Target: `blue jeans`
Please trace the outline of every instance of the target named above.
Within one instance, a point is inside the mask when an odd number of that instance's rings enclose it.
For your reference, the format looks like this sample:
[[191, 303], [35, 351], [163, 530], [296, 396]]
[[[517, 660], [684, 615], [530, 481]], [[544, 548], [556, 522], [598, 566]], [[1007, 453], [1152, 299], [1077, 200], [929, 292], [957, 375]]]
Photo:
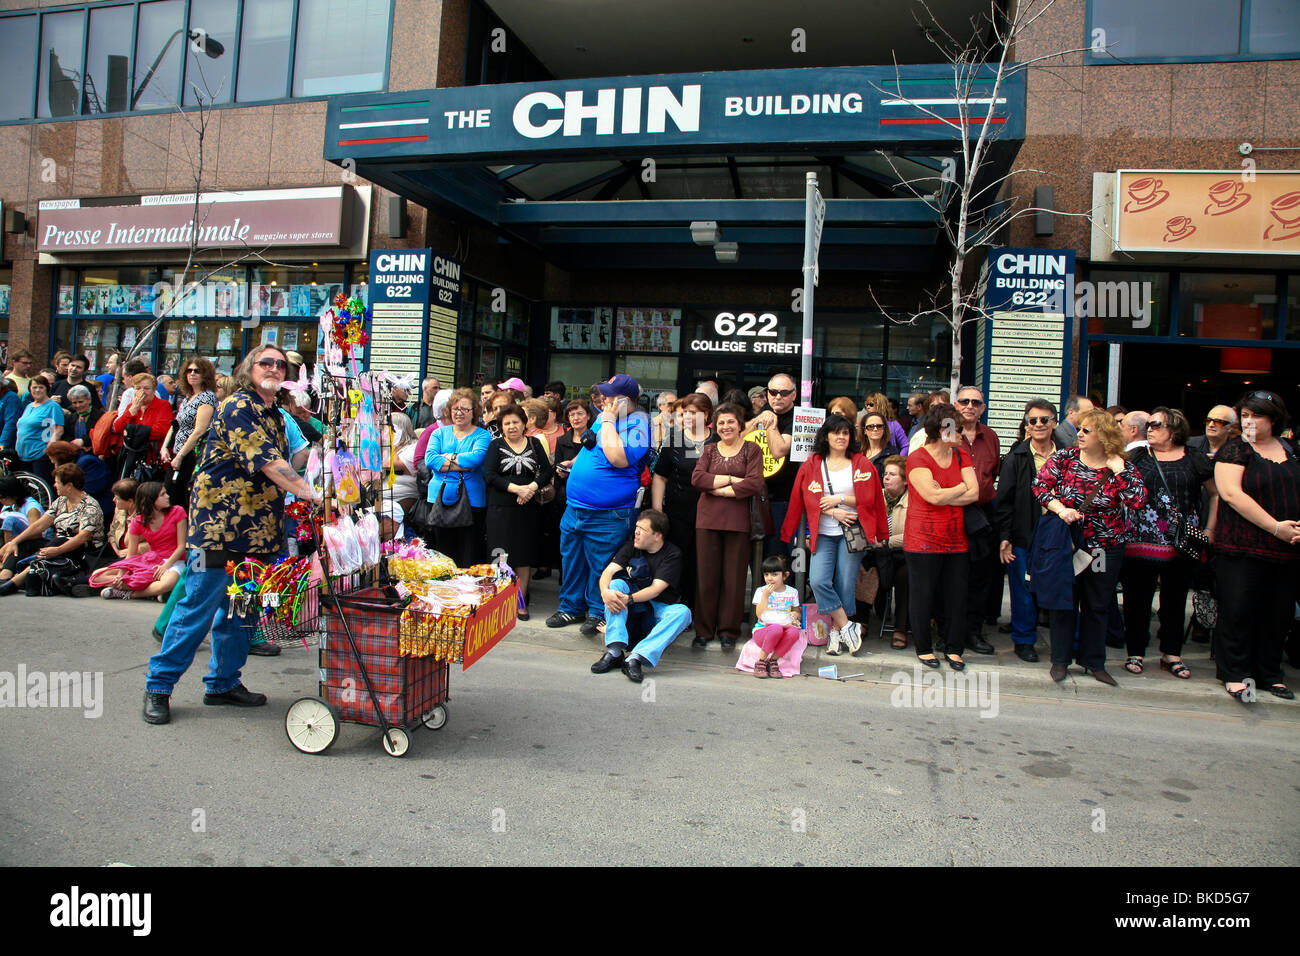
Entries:
[[[654, 627], [637, 645], [631, 656], [641, 657], [652, 667], [656, 666], [662, 654], [691, 622], [691, 611], [683, 604], [667, 604], [657, 601], [651, 601], [649, 606], [653, 613]], [[627, 624], [628, 610], [610, 614], [607, 608], [605, 645], [622, 644], [625, 648], [628, 644]], [[610, 589], [624, 593], [631, 593], [628, 583], [620, 579], [611, 582]]]
[[565, 613], [605, 619], [605, 608], [600, 596], [599, 578], [615, 553], [630, 535], [636, 511], [632, 508], [597, 511], [569, 504], [560, 523], [562, 572], [563, 578], [559, 596], [559, 610]]
[[858, 573], [864, 554], [849, 552], [844, 535], [832, 536], [819, 533], [816, 550], [809, 561], [809, 578], [819, 612], [829, 614], [842, 607], [849, 617], [856, 613], [855, 590]]
[[1013, 546], [1014, 561], [1006, 568], [1010, 593], [1012, 638], [1015, 644], [1034, 645], [1037, 641], [1037, 607], [1034, 597], [1028, 590], [1027, 573], [1028, 549], [1020, 547]]
[[229, 598], [226, 592], [233, 580], [223, 567], [205, 567], [199, 563], [199, 553], [191, 549], [189, 567], [186, 573], [184, 595], [177, 604], [167, 627], [161, 649], [150, 659], [146, 682], [147, 692], [170, 695], [177, 681], [193, 662], [195, 654], [204, 637], [211, 631], [211, 655], [208, 672], [204, 679], [209, 694], [225, 693], [240, 684], [241, 669], [248, 656], [249, 634], [244, 625], [256, 622], [251, 614], [247, 617], [228, 615]]

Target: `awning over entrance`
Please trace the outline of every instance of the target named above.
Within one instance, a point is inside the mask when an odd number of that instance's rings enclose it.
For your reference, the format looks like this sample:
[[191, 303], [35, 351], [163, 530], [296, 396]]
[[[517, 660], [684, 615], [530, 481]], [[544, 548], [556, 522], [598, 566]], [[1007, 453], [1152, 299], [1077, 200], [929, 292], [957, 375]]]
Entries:
[[[570, 80], [341, 97], [330, 100], [325, 158], [399, 194], [463, 220], [469, 218], [539, 249], [556, 264], [575, 267], [719, 267], [714, 249], [691, 234], [691, 222], [717, 222], [721, 241], [739, 243], [743, 267], [790, 266], [802, 243], [804, 172], [815, 170], [828, 205], [822, 251], [823, 268], [891, 271], [929, 268], [960, 161], [962, 138], [952, 72], [942, 65], [747, 71]], [[990, 122], [992, 142], [984, 179], [990, 185], [1007, 172], [1024, 136], [1024, 81], [1020, 75], [1003, 80]], [[976, 80], [967, 131], [977, 136], [994, 82], [992, 75]]]

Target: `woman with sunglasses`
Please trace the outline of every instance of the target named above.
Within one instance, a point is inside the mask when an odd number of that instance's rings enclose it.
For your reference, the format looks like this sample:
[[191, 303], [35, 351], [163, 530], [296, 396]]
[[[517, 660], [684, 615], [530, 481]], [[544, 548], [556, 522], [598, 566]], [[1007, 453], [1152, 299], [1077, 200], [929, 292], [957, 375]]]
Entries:
[[889, 430], [887, 420], [882, 413], [870, 409], [861, 419], [859, 440], [862, 455], [870, 461], [875, 468], [878, 476], [883, 480], [884, 463], [887, 458], [900, 454], [900, 447], [895, 443]]
[[1204, 531], [1212, 540], [1217, 520], [1218, 494], [1214, 484], [1212, 463], [1204, 454], [1185, 446], [1190, 426], [1182, 412], [1162, 405], [1151, 411], [1147, 426], [1147, 446], [1134, 449], [1130, 457], [1148, 490], [1148, 506], [1131, 514], [1132, 539], [1127, 542], [1121, 578], [1124, 589], [1124, 617], [1128, 657], [1123, 667], [1132, 674], [1142, 674], [1149, 639], [1152, 601], [1158, 584], [1160, 595], [1158, 640], [1162, 656], [1160, 666], [1177, 678], [1190, 679], [1191, 671], [1182, 660], [1186, 600], [1198, 563], [1175, 548], [1175, 529], [1179, 520], [1194, 528], [1201, 527], [1200, 510], [1202, 488], [1209, 494], [1209, 518]]
[[1216, 457], [1213, 476], [1222, 500], [1216, 542], [1216, 567], [1219, 607], [1217, 674], [1229, 694], [1245, 704], [1254, 701], [1247, 680], [1283, 699], [1294, 699], [1294, 692], [1286, 687], [1282, 666], [1282, 652], [1295, 601], [1295, 577], [1300, 554], [1300, 455], [1294, 445], [1278, 435], [1287, 426], [1287, 411], [1280, 397], [1270, 391], [1249, 392], [1237, 406], [1242, 436], [1228, 441]]
[[895, 417], [889, 399], [882, 393], [865, 395], [863, 409], [860, 414], [864, 420], [865, 415], [872, 412], [880, 414], [886, 422], [888, 438], [898, 449], [901, 456], [906, 457], [909, 452], [909, 444], [906, 433]]
[[217, 385], [215, 366], [207, 359], [193, 354], [183, 363], [180, 387], [180, 403], [171, 429], [163, 444], [163, 457], [168, 463], [164, 481], [170, 501], [183, 507], [188, 505], [190, 485], [197, 458], [196, 448], [206, 435], [217, 407], [216, 389]]
[[[1037, 502], [1069, 525], [1082, 524], [1081, 548], [1097, 555], [1091, 565], [1068, 581], [1041, 582], [1036, 571], [1033, 576], [1036, 594], [1044, 587], [1073, 590], [1073, 608], [1050, 610], [1052, 663], [1050, 674], [1054, 682], [1065, 680], [1071, 660], [1075, 660], [1099, 682], [1115, 687], [1117, 682], [1105, 669], [1106, 637], [1110, 607], [1123, 561], [1128, 522], [1127, 511], [1141, 509], [1147, 501], [1147, 490], [1137, 470], [1123, 458], [1124, 439], [1113, 417], [1102, 408], [1090, 408], [1078, 417], [1078, 445], [1053, 454], [1031, 485]], [[1068, 564], [1059, 572], [1071, 576], [1074, 569]], [[1075, 651], [1076, 621], [1078, 646]]]

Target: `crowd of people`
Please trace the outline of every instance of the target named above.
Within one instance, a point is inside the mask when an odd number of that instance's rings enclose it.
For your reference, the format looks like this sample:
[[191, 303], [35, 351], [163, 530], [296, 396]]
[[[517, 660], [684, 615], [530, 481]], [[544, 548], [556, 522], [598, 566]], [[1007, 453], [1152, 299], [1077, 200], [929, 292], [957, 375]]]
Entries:
[[[974, 386], [909, 395], [903, 412], [884, 394], [834, 397], [803, 461], [794, 452], [795, 379], [779, 372], [762, 387], [723, 394], [712, 380], [683, 395], [662, 391], [651, 408], [636, 379], [622, 373], [574, 398], [562, 382], [549, 382], [537, 397], [521, 379], [455, 390], [426, 379], [415, 402], [396, 388], [385, 471], [394, 476], [388, 518], [467, 568], [503, 554], [516, 572], [526, 621], [533, 580], [559, 578], [558, 608], [544, 621], [551, 629], [574, 625], [606, 645], [592, 672], [620, 670], [635, 682], [688, 627], [694, 648], [731, 650], [750, 637], [738, 665], [764, 679], [797, 672], [812, 614], [825, 621], [828, 655], [856, 654], [875, 630], [896, 649], [912, 645], [922, 666], [963, 670], [967, 653], [996, 654], [989, 627], [1009, 590], [1011, 618], [1000, 630], [1025, 662], [1038, 662], [1039, 627], [1048, 629], [1049, 676], [1060, 682], [1075, 664], [1104, 685], [1118, 684], [1107, 667], [1107, 647], [1122, 648], [1125, 673], [1147, 669], [1153, 603], [1158, 595], [1158, 667], [1176, 680], [1191, 677], [1183, 642], [1213, 638], [1216, 676], [1243, 703], [1255, 687], [1290, 700], [1281, 663], [1294, 618], [1300, 538], [1300, 463], [1282, 398], [1262, 390], [1210, 411], [1200, 436], [1177, 407], [1136, 411], [1071, 396], [1061, 415], [1046, 398], [1028, 402], [1014, 441], [984, 424], [985, 396]], [[235, 379], [221, 379], [207, 358], [189, 357], [178, 382], [153, 376], [138, 359], [123, 367], [124, 394], [113, 395], [116, 368], [92, 380], [82, 356], [57, 355], [54, 367], [32, 374], [30, 354], [14, 352], [0, 397], [0, 446], [14, 469], [54, 480], [55, 499], [44, 511], [14, 478], [0, 479], [4, 542], [0, 550], [0, 592], [100, 594], [107, 598], [175, 598], [150, 675], [145, 719], [165, 723], [166, 697], [206, 632], [237, 642], [235, 625], [219, 618], [220, 565], [185, 572], [187, 550], [221, 556], [278, 554], [283, 544], [283, 493], [315, 494], [300, 477], [307, 450], [325, 432], [307, 393], [280, 387], [295, 376], [302, 357], [265, 346], [249, 354]], [[257, 704], [237, 680], [246, 645], [208, 675], [214, 703]], [[1216, 611], [1190, 627], [1185, 617], [1189, 592]], [[790, 586], [795, 567], [807, 570], [807, 592]], [[233, 488], [257, 503], [239, 506]]]

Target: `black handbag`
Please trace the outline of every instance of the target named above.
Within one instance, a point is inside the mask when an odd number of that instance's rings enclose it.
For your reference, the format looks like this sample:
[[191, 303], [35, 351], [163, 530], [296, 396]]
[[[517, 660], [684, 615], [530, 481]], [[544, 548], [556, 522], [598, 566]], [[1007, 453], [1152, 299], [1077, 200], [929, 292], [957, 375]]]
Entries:
[[429, 515], [429, 522], [432, 527], [446, 529], [470, 527], [473, 523], [473, 516], [464, 483], [463, 475], [459, 472], [455, 472], [458, 478], [458, 489], [456, 499], [450, 505], [443, 500], [450, 481], [446, 480], [434, 498]]
[[[749, 498], [750, 534], [751, 541], [761, 541], [775, 534], [775, 527], [765, 480], [757, 492]], [[747, 447], [754, 443], [746, 442]], [[750, 454], [747, 449], [746, 455]]]
[[[865, 532], [859, 521], [854, 521], [850, 524], [842, 525], [845, 544], [847, 549], [851, 553], [861, 553], [867, 551], [870, 547], [870, 543]], [[824, 459], [822, 463], [828, 493], [831, 489], [831, 483], [828, 470]]]
[[1173, 502], [1174, 497], [1168, 485], [1157, 457], [1152, 450], [1151, 457], [1161, 482], [1170, 501], [1169, 520], [1169, 533], [1170, 543], [1181, 555], [1198, 562], [1210, 547], [1211, 542], [1203, 530], [1190, 524], [1186, 517], [1177, 509]]

